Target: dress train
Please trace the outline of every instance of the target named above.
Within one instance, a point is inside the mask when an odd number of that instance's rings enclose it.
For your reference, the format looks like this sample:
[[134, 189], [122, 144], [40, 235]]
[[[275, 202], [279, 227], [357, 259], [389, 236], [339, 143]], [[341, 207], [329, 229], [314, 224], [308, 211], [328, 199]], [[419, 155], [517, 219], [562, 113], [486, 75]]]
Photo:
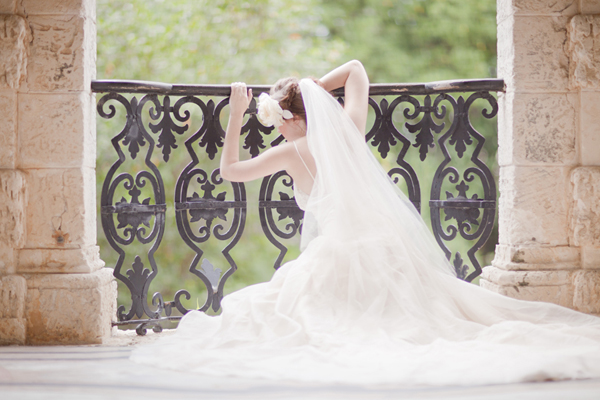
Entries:
[[308, 119], [308, 144], [317, 166], [315, 183], [306, 204], [301, 256], [278, 269], [269, 282], [253, 285], [224, 297], [222, 316], [212, 317], [193, 310], [182, 319], [176, 334], [135, 350], [131, 358], [137, 362], [210, 375], [253, 377], [281, 380], [372, 385], [470, 385], [560, 379], [600, 377], [600, 319], [548, 303], [520, 301], [494, 293], [458, 279], [417, 212], [391, 181], [365, 145], [363, 137], [333, 98], [310, 80], [302, 80], [300, 84]]

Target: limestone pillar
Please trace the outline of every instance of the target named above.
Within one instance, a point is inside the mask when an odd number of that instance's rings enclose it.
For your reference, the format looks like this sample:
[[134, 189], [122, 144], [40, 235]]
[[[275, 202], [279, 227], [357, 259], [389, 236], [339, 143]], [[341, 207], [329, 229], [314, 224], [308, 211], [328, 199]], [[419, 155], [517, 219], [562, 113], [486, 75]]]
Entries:
[[96, 244], [95, 142], [95, 100], [89, 85], [95, 74], [95, 46], [96, 36], [94, 0], [0, 0], [0, 108], [3, 112], [0, 127], [0, 308], [0, 343], [98, 343], [109, 334], [116, 301], [116, 285], [112, 277], [112, 270], [104, 268]]
[[485, 268], [480, 282], [483, 287], [520, 299], [547, 301], [590, 313], [600, 313], [600, 84], [600, 16], [590, 13], [600, 13], [600, 1], [544, 0], [498, 0], [498, 76], [506, 79], [507, 91], [500, 96], [499, 129], [500, 198], [499, 209], [499, 243], [492, 266]]

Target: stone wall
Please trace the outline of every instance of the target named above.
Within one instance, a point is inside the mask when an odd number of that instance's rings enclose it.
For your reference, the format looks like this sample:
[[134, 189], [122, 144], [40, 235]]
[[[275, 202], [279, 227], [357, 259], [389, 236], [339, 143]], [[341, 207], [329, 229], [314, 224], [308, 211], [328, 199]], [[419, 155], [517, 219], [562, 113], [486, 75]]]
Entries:
[[499, 243], [493, 265], [484, 269], [480, 285], [495, 291], [521, 299], [548, 301], [589, 313], [600, 313], [600, 0], [498, 0], [498, 76], [504, 78], [507, 84], [507, 92], [500, 96], [499, 129], [500, 198], [499, 211]]
[[0, 127], [0, 343], [98, 343], [110, 334], [110, 323], [115, 312], [116, 284], [112, 277], [112, 270], [103, 268], [96, 243], [95, 138], [95, 99], [89, 84], [95, 75], [95, 0], [0, 0], [0, 108], [3, 112]]

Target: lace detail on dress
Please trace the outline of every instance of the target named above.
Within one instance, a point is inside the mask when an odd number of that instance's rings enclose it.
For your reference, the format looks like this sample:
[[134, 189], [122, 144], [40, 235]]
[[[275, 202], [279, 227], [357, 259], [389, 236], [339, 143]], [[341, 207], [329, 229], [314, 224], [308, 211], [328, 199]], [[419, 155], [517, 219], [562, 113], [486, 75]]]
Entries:
[[309, 195], [305, 193], [295, 185], [294, 186], [293, 188], [294, 192], [294, 197], [297, 204], [300, 209], [305, 210], [307, 206], [310, 195]]

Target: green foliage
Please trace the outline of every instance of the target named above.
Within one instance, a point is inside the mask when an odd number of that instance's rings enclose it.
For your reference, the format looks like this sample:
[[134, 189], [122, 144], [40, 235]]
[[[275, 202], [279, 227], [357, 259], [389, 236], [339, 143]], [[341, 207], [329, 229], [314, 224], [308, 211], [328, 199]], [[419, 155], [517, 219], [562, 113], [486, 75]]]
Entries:
[[360, 59], [365, 66], [373, 82], [424, 82], [449, 79], [469, 79], [495, 76], [496, 46], [495, 0], [337, 0], [324, 2], [326, 23], [333, 38], [343, 40], [348, 44], [346, 57]]
[[277, 77], [292, 75], [323, 74], [338, 62], [344, 47], [342, 40], [325, 37], [327, 30], [322, 24], [321, 9], [316, 0], [256, 0], [250, 1], [216, 0], [133, 0], [125, 2], [117, 0], [98, 0], [98, 79], [131, 79], [186, 83], [227, 83], [238, 80], [254, 83], [272, 82]]

